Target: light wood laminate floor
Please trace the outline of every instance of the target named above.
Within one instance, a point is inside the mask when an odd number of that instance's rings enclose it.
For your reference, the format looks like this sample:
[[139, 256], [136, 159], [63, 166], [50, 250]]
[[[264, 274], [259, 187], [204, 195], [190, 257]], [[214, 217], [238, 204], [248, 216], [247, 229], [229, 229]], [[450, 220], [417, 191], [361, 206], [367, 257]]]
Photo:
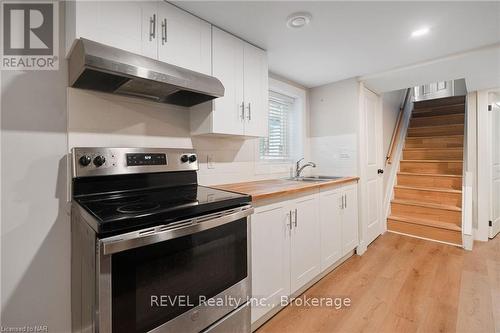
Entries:
[[386, 233], [373, 242], [363, 256], [353, 256], [305, 292], [306, 297], [350, 297], [352, 306], [339, 310], [329, 307], [307, 307], [289, 306], [276, 315], [259, 329], [257, 333], [286, 332], [426, 332], [500, 332], [500, 236], [486, 243], [476, 241], [473, 252], [469, 252], [456, 247], [390, 233]]

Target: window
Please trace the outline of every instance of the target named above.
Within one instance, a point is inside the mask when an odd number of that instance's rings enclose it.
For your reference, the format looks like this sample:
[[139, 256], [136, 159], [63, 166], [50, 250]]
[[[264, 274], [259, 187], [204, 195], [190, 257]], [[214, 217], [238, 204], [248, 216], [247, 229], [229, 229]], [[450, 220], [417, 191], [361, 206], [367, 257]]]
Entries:
[[272, 91], [269, 91], [269, 99], [268, 126], [269, 128], [268, 137], [260, 139], [260, 155], [261, 159], [279, 161], [290, 160], [290, 128], [291, 114], [294, 107], [295, 99]]

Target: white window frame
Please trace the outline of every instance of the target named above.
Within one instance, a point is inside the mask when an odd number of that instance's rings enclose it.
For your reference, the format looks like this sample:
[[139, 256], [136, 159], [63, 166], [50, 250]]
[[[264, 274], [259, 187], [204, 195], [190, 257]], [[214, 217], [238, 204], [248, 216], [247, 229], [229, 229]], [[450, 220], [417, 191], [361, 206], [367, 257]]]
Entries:
[[294, 126], [292, 137], [290, 141], [290, 160], [283, 160], [261, 159], [260, 152], [260, 139], [255, 140], [255, 153], [257, 158], [255, 160], [255, 172], [258, 176], [259, 174], [282, 173], [289, 173], [290, 167], [293, 167], [295, 161], [300, 158], [309, 156], [309, 151], [307, 145], [307, 129], [309, 123], [307, 109], [307, 93], [305, 89], [296, 86], [280, 80], [270, 77], [269, 80], [269, 90], [295, 99], [292, 117], [298, 125]]
[[[271, 101], [272, 99], [275, 105], [284, 106], [288, 106], [286, 112], [280, 111], [284, 115], [283, 117], [287, 123], [284, 125], [285, 129], [285, 135], [287, 136], [284, 140], [286, 145], [285, 150], [281, 156], [272, 156], [268, 154], [264, 155], [261, 154], [261, 146], [264, 139], [269, 139], [269, 136], [260, 138], [259, 143], [259, 156], [260, 160], [268, 161], [281, 162], [285, 162], [290, 161], [292, 153], [290, 147], [291, 149], [292, 140], [291, 136], [293, 131], [293, 114], [296, 110], [295, 109], [295, 105], [296, 101], [293, 97], [281, 94], [271, 90], [269, 90], [268, 107], [268, 112], [271, 113]], [[271, 124], [270, 114], [268, 114], [269, 121], [269, 131], [268, 135], [270, 135], [270, 122]]]

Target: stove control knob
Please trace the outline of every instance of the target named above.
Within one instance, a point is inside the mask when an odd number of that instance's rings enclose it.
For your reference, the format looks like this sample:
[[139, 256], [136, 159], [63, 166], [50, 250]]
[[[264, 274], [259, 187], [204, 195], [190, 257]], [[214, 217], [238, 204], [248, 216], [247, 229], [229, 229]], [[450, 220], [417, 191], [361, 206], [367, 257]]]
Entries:
[[92, 161], [91, 157], [87, 155], [84, 155], [80, 157], [79, 162], [81, 166], [88, 166]]
[[101, 155], [99, 155], [95, 157], [93, 161], [95, 166], [98, 167], [102, 166], [106, 161], [105, 157]]
[[180, 158], [182, 163], [185, 163], [189, 161], [189, 156], [184, 154], [185, 155], [180, 156], [182, 157]]
[[190, 155], [189, 158], [189, 162], [191, 163], [196, 161], [197, 159], [196, 155]]

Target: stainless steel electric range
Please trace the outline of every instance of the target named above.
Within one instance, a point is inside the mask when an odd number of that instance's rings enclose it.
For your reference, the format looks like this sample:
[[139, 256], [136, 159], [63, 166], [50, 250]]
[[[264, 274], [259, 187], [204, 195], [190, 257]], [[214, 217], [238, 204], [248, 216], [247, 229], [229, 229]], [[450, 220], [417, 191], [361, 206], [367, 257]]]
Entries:
[[74, 148], [72, 152], [73, 169], [72, 194], [72, 314], [73, 332], [97, 332], [102, 333], [131, 332], [250, 332], [250, 327], [250, 251], [249, 218], [253, 211], [249, 196], [197, 185], [198, 161], [194, 151], [186, 149], [114, 148]]

